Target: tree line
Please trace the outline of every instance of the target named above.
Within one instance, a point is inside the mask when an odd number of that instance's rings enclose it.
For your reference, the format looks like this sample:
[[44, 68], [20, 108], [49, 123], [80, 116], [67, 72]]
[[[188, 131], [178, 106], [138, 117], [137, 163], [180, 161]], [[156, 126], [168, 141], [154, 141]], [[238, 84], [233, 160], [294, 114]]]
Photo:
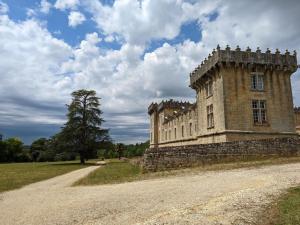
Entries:
[[101, 117], [102, 113], [100, 109], [100, 98], [96, 96], [96, 92], [92, 90], [82, 90], [74, 91], [71, 95], [72, 99], [71, 104], [66, 105], [68, 110], [67, 117], [67, 121], [61, 129], [61, 131], [49, 139], [41, 138], [32, 142], [31, 146], [24, 146], [21, 140], [17, 138], [11, 138], [0, 141], [0, 162], [19, 162], [36, 161], [40, 162], [45, 161], [62, 161], [80, 159], [81, 163], [85, 163], [86, 160], [93, 158], [101, 158], [130, 157], [139, 156], [143, 155], [145, 149], [149, 147], [149, 141], [143, 143], [127, 145], [119, 143], [115, 144], [109, 136], [109, 130], [102, 128], [103, 118]]
[[[24, 145], [22, 141], [18, 138], [11, 138], [1, 141], [0, 142], [0, 163], [9, 162], [41, 162], [64, 161], [68, 161], [75, 160], [79, 158], [79, 154], [71, 149], [64, 148], [64, 143], [59, 143], [56, 136], [49, 139], [45, 138], [40, 138], [32, 142], [31, 146]], [[98, 149], [97, 149], [91, 153], [89, 158], [92, 159], [98, 158], [99, 159], [105, 159], [118, 158], [119, 156], [123, 157], [130, 158], [138, 156], [142, 156], [144, 152], [149, 146], [149, 141], [143, 142], [144, 143], [129, 144], [115, 143], [111, 141], [108, 141], [101, 144]], [[117, 147], [121, 145], [122, 146], [120, 154]]]

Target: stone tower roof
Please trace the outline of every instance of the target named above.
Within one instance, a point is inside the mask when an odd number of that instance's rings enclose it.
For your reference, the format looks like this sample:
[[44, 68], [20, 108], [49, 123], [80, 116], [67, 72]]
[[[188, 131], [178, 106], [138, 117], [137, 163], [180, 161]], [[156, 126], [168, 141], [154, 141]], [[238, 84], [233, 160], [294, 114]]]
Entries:
[[274, 68], [286, 70], [293, 72], [297, 71], [297, 61], [296, 52], [295, 50], [292, 56], [287, 49], [285, 54], [281, 54], [277, 48], [275, 53], [271, 53], [269, 49], [263, 54], [259, 48], [254, 52], [248, 47], [245, 51], [241, 51], [238, 45], [235, 50], [231, 50], [228, 45], [224, 50], [221, 50], [219, 44], [216, 50], [214, 49], [210, 55], [196, 68], [194, 70], [190, 75], [190, 86], [195, 89], [195, 84], [201, 77], [210, 72], [216, 65], [220, 65], [222, 63], [230, 64], [231, 63], [235, 64], [254, 65], [265, 65], [271, 68]]

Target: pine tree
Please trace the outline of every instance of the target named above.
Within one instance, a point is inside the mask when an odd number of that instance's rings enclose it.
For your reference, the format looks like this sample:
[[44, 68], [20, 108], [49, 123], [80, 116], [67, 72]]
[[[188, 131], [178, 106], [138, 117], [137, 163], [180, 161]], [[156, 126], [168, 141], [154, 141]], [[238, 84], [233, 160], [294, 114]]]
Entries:
[[97, 151], [97, 149], [102, 141], [109, 139], [108, 130], [100, 128], [104, 120], [101, 118], [102, 112], [100, 109], [100, 98], [96, 96], [96, 92], [93, 90], [83, 90], [74, 91], [71, 95], [72, 95], [72, 101], [70, 105], [67, 105], [68, 109], [68, 113], [67, 116], [68, 120], [64, 127], [63, 127], [61, 135], [68, 146], [70, 146], [72, 150], [78, 152], [80, 155], [80, 160], [82, 164], [92, 155]]

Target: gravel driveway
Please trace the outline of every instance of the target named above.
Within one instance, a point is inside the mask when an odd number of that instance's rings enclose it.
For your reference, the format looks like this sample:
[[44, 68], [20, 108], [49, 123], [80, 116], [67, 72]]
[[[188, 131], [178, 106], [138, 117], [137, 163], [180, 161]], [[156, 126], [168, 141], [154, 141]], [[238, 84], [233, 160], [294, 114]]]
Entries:
[[120, 184], [84, 187], [69, 187], [73, 182], [91, 172], [96, 167], [90, 167], [75, 171], [55, 178], [29, 185], [21, 189], [0, 194], [0, 224], [6, 225], [15, 224], [25, 225], [84, 224], [200, 224], [206, 225], [215, 224], [256, 224], [255, 221], [261, 219], [261, 209], [285, 189], [300, 183], [300, 163], [270, 166], [251, 169], [247, 168], [223, 171], [205, 172], [194, 174], [178, 176]]

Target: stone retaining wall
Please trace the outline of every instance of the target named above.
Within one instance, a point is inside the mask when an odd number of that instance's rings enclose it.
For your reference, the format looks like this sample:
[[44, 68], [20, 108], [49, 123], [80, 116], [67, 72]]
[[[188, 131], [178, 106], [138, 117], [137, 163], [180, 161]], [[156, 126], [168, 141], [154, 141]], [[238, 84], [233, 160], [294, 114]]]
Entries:
[[197, 145], [193, 145], [172, 147], [150, 148], [145, 151], [143, 162], [143, 168], [147, 171], [155, 171], [179, 168], [184, 167], [200, 166], [206, 164], [221, 162], [266, 158], [274, 156], [300, 156], [300, 138], [275, 138], [277, 139], [272, 139], [230, 142]]

